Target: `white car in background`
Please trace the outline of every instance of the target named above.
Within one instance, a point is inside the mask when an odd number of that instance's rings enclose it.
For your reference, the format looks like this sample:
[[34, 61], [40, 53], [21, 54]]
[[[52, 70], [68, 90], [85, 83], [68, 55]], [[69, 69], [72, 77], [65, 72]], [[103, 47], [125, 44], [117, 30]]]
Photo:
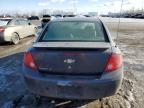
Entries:
[[0, 25], [0, 42], [13, 42], [13, 44], [18, 44], [20, 41], [20, 39], [31, 35], [35, 35], [35, 34], [37, 30], [36, 26], [31, 24], [27, 19], [21, 19], [13, 18], [15, 19], [3, 20], [5, 19], [0, 20], [1, 23], [2, 21], [2, 25]]

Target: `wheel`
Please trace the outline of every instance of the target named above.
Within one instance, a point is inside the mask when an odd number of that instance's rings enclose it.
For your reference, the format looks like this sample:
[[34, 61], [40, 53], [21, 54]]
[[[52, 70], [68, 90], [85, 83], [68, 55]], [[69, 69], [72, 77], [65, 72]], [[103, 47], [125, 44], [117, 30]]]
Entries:
[[18, 44], [20, 41], [19, 35], [17, 33], [13, 33], [12, 38], [13, 45], [14, 44]]

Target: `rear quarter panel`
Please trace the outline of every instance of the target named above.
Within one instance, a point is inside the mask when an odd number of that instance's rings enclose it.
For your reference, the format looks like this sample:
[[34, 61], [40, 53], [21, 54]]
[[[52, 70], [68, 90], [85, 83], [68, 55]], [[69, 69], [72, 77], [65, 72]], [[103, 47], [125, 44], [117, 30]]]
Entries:
[[22, 38], [23, 38], [25, 34], [24, 35], [23, 27], [21, 26], [10, 26], [6, 28], [5, 32], [5, 36], [6, 40], [11, 40], [11, 38], [13, 34], [13, 33], [17, 33], [21, 39]]
[[4, 40], [7, 41], [11, 41], [12, 34], [14, 33], [14, 29], [13, 28], [15, 27], [6, 27], [4, 34]]

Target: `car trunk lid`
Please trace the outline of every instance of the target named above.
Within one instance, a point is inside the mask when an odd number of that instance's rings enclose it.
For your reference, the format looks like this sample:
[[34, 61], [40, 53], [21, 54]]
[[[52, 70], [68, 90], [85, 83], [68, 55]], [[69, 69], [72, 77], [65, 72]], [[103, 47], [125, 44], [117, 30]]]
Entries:
[[102, 42], [39, 42], [33, 45], [34, 49], [32, 53], [34, 57], [36, 63], [40, 72], [44, 72], [44, 73], [60, 75], [62, 74], [75, 75], [90, 75], [95, 74], [99, 75], [103, 73], [105, 67], [109, 57], [111, 54], [111, 48], [110, 43]]

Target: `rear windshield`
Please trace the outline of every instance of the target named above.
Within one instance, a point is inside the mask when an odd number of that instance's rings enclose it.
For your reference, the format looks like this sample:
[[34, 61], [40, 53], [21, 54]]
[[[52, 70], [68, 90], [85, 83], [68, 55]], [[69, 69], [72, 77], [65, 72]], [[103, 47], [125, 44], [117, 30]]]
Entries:
[[65, 21], [67, 22], [61, 21], [63, 22], [53, 22], [48, 25], [48, 27], [47, 27], [42, 35], [42, 37], [40, 41], [100, 41], [104, 42], [105, 40], [105, 38], [103, 30], [101, 23], [97, 21], [93, 22], [80, 22], [76, 21], [71, 22]]
[[0, 19], [0, 26], [3, 26], [8, 25], [11, 20], [9, 19]]

